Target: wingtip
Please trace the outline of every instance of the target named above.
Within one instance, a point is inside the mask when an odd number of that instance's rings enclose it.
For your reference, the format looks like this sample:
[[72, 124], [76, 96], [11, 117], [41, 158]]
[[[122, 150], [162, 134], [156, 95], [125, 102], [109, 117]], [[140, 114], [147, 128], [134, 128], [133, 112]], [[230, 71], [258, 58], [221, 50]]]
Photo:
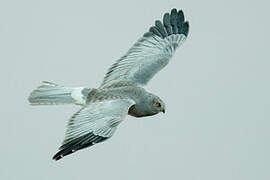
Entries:
[[64, 157], [61, 153], [61, 151], [58, 152], [54, 155], [52, 159], [56, 161], [57, 161]]
[[182, 9], [177, 10], [177, 8], [172, 8], [170, 12], [164, 13], [163, 18], [163, 25], [161, 21], [157, 20], [155, 22], [155, 26], [156, 28], [151, 27], [149, 31], [158, 36], [162, 38], [164, 38], [171, 35], [172, 34], [182, 34], [186, 36], [188, 35], [189, 26], [187, 20], [185, 23], [185, 19], [184, 14]]
[[180, 24], [183, 23], [185, 20], [184, 14], [183, 10], [179, 10], [178, 13], [178, 26], [182, 25]]
[[68, 150], [68, 151], [64, 149], [65, 150], [61, 150], [54, 155], [52, 159], [56, 161], [57, 161], [68, 155], [69, 155], [75, 152], [75, 150]]
[[186, 36], [188, 36], [189, 32], [189, 21], [186, 21], [183, 25], [183, 34]]
[[172, 8], [171, 10], [171, 14], [177, 13], [177, 8]]

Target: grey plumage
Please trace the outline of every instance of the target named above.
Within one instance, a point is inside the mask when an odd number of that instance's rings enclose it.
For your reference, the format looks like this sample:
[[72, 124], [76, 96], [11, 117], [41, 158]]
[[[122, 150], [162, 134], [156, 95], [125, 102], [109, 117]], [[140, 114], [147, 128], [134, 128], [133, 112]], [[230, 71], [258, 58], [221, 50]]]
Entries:
[[30, 94], [28, 99], [31, 105], [69, 104], [77, 104], [82, 106], [80, 110], [72, 116], [68, 123], [65, 137], [61, 147], [59, 148], [59, 152], [54, 155], [53, 159], [58, 160], [65, 156], [82, 149], [104, 141], [112, 137], [118, 125], [129, 115], [136, 117], [142, 117], [154, 115], [160, 112], [165, 112], [165, 103], [157, 96], [148, 92], [143, 88], [153, 76], [168, 64], [177, 47], [182, 44], [188, 35], [189, 25], [187, 21], [185, 21], [183, 12], [172, 9], [170, 14], [166, 12], [163, 17], [163, 24], [160, 20], [156, 20], [154, 25], [129, 49], [127, 53], [114, 63], [108, 70], [100, 87], [96, 89], [94, 88], [74, 88], [62, 86], [49, 82], [45, 82]]
[[159, 32], [162, 36], [162, 38], [164, 38], [168, 36], [167, 32], [165, 28], [161, 22], [160, 20], [156, 20], [155, 23], [155, 25]]
[[162, 33], [160, 33], [158, 28], [154, 26], [152, 26], [149, 30], [149, 32], [151, 32], [158, 36], [163, 38], [163, 37]]
[[164, 26], [166, 29], [168, 36], [174, 33], [172, 33], [172, 28], [170, 22], [170, 17], [169, 13], [165, 13], [163, 18], [163, 22]]
[[[163, 26], [160, 21], [156, 21], [154, 26], [151, 27], [147, 33], [133, 45], [126, 54], [115, 63], [111, 67], [108, 71], [101, 86], [104, 87], [108, 84], [112, 83], [116, 81], [131, 81], [136, 84], [142, 86], [146, 85], [149, 80], [160, 70], [165, 66], [166, 66], [170, 58], [173, 54], [175, 50], [186, 38], [188, 34], [189, 29], [188, 22], [184, 22], [184, 15], [181, 9], [178, 13], [176, 9], [172, 9], [172, 15], [165, 13], [163, 17]], [[137, 69], [140, 68], [140, 71]], [[174, 29], [173, 31], [172, 26]]]
[[91, 90], [90, 88], [78, 87], [75, 88], [62, 86], [57, 84], [46, 81], [43, 81], [42, 84], [33, 91], [31, 93], [28, 99], [32, 106], [33, 105], [52, 105], [69, 104], [73, 104], [84, 105], [87, 97], [89, 93]]

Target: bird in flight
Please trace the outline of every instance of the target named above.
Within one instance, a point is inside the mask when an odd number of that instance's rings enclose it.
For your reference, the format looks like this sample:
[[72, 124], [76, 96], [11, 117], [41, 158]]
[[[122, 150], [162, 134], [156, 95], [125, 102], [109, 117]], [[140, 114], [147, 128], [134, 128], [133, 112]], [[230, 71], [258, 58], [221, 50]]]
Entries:
[[189, 23], [185, 20], [184, 15], [182, 10], [172, 9], [170, 13], [165, 13], [163, 17], [163, 23], [159, 20], [155, 21], [155, 25], [150, 28], [128, 51], [128, 52], [113, 64], [108, 70], [101, 85], [97, 88], [73, 87], [68, 87], [45, 81], [36, 89], [32, 91], [28, 99], [31, 105], [49, 105], [72, 104], [80, 105], [81, 109], [72, 116], [68, 123], [64, 140], [58, 151], [53, 157], [54, 160], [58, 160], [81, 149], [89, 147], [104, 141], [113, 136], [118, 125], [124, 120], [127, 115], [138, 117], [152, 116], [161, 112], [165, 113], [165, 103], [157, 96], [147, 91], [143, 88], [153, 76], [168, 64], [176, 49], [184, 42], [187, 37], [189, 29]]

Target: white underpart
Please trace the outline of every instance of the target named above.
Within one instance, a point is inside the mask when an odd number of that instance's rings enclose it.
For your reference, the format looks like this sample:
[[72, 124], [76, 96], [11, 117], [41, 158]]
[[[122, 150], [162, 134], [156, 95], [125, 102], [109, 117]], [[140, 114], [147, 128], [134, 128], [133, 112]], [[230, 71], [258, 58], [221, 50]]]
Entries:
[[76, 99], [77, 104], [85, 104], [86, 102], [86, 101], [83, 97], [85, 96], [82, 94], [82, 90], [85, 88], [83, 87], [77, 87], [76, 89], [75, 87], [71, 94], [71, 96], [75, 101]]

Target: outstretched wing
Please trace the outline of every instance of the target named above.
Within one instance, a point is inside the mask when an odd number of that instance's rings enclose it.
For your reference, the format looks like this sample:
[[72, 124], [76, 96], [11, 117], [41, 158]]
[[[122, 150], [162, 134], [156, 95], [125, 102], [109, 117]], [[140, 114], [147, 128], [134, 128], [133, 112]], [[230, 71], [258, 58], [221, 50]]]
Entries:
[[167, 13], [163, 15], [163, 23], [157, 19], [154, 26], [150, 28], [149, 32], [145, 33], [142, 38], [138, 40], [128, 52], [114, 64], [110, 68], [107, 73], [102, 83], [101, 87], [103, 88], [113, 83], [121, 81], [125, 81], [134, 83], [140, 86], [146, 85], [149, 80], [160, 70], [167, 65], [174, 52], [179, 45], [184, 42], [188, 34], [189, 28], [188, 22], [184, 20], [184, 15], [182, 10], [178, 11], [178, 13], [176, 9], [172, 9], [171, 14]]
[[105, 100], [92, 102], [87, 106], [83, 108], [79, 111], [73, 115], [68, 124], [67, 129], [66, 136], [61, 147], [58, 149], [60, 150], [52, 159], [58, 160], [65, 156], [70, 154], [78, 150], [91, 146], [95, 144], [103, 141], [111, 137], [115, 131], [119, 123], [125, 118], [128, 113], [128, 109], [135, 103], [131, 100], [125, 99], [111, 99], [113, 98]]

